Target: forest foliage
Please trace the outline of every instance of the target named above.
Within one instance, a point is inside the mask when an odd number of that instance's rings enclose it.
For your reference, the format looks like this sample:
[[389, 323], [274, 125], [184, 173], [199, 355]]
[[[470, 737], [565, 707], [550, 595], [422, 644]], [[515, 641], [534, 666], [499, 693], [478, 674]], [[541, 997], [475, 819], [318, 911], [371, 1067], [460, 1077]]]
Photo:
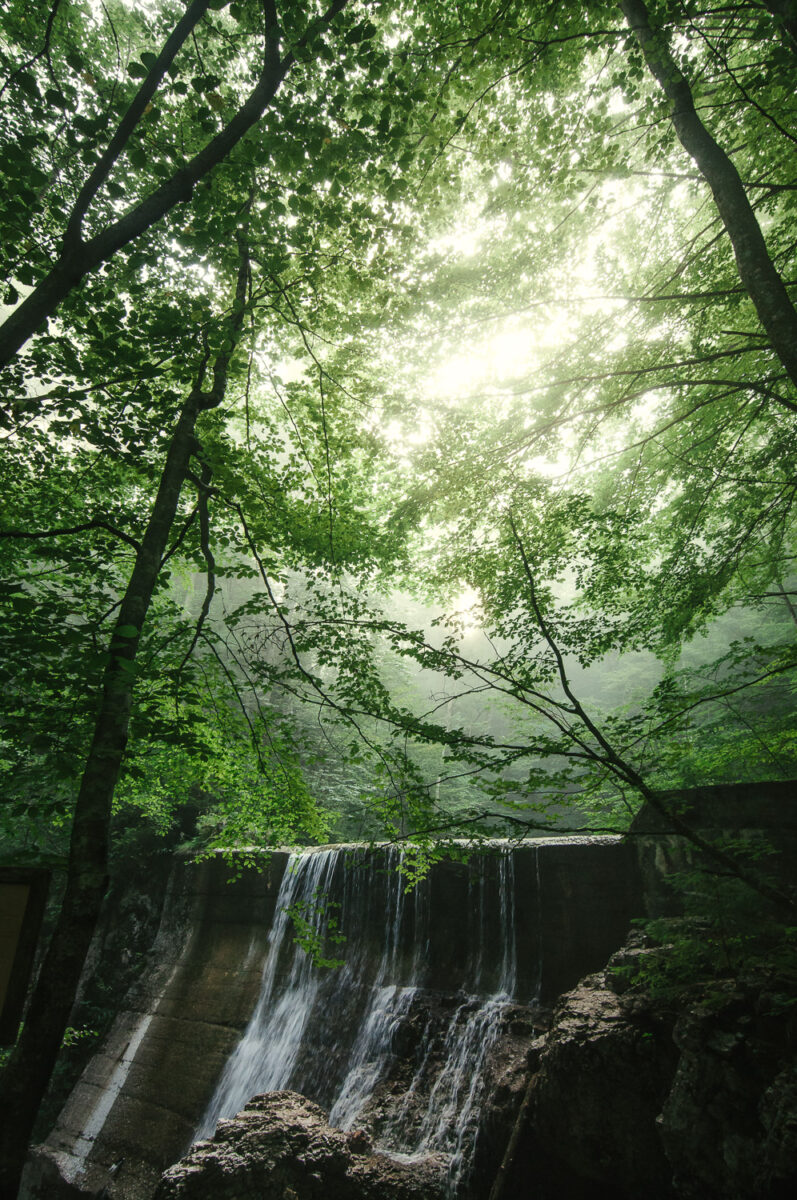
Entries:
[[[165, 802], [201, 792], [221, 801], [231, 775], [251, 803], [239, 829], [273, 838], [322, 835], [325, 810], [363, 806], [394, 815], [399, 831], [437, 822], [432, 810], [484, 811], [481, 793], [518, 802], [563, 786], [559, 768], [608, 799], [606, 764], [571, 738], [528, 594], [524, 547], [563, 654], [616, 743], [656, 785], [791, 774], [793, 384], [762, 331], [707, 185], [677, 141], [666, 103], [618, 9], [460, 9], [456, 15], [388, 5], [308, 20], [297, 9], [281, 16], [293, 57], [278, 100], [193, 191], [76, 285], [5, 377], [4, 513], [5, 603], [4, 814], [35, 850], [56, 851], [83, 765], [117, 601], [145, 525], [177, 406], [207, 358], [224, 345], [242, 213], [250, 236], [246, 312], [222, 408], [203, 417], [201, 460], [213, 474], [206, 542], [199, 525], [199, 470], [182, 491], [176, 533], [135, 663], [136, 693], [121, 795], [163, 815]], [[249, 5], [189, 5], [195, 25], [164, 72], [158, 53], [181, 18], [181, 5], [119, 6], [8, 10], [3, 144], [6, 304], [19, 306], [64, 253], [77, 215], [87, 245], [127, 222], [227, 131], [260, 76], [267, 17]], [[784, 24], [756, 4], [732, 13], [653, 10], [650, 19], [678, 52], [701, 117], [733, 157], [786, 287], [793, 250], [793, 47]], [[378, 599], [397, 584], [455, 616], [436, 636], [425, 612]], [[189, 596], [213, 555], [211, 600], [199, 633]], [[121, 150], [107, 133], [141, 98], [140, 115]]]
[[471, 0], [453, 6], [394, 0], [296, 4], [103, 0], [9, 1], [0, 31], [0, 254], [3, 270], [0, 571], [2, 846], [27, 861], [70, 863], [64, 933], [73, 973], [105, 887], [112, 805], [166, 830], [187, 806], [199, 812], [194, 849], [356, 837], [530, 832], [549, 823], [623, 830], [642, 798], [687, 785], [794, 776], [796, 377], [795, 250], [795, 14], [786, 3], [563, 5]]

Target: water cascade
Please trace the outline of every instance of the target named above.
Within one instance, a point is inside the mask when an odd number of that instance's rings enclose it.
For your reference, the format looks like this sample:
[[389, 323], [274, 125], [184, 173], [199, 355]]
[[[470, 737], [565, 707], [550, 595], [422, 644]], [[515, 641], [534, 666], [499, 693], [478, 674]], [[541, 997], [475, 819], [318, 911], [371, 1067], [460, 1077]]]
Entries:
[[53, 1172], [95, 1195], [107, 1187], [121, 1200], [152, 1197], [164, 1170], [184, 1155], [194, 1139], [210, 1137], [220, 1118], [234, 1116], [256, 1093], [292, 1089], [318, 1104], [341, 1131], [364, 1130], [379, 1151], [419, 1164], [415, 1176], [445, 1179], [450, 1196], [465, 1200], [487, 1195], [511, 1131], [527, 1078], [529, 1048], [540, 1028], [541, 1011], [583, 976], [600, 969], [625, 938], [630, 918], [642, 911], [635, 851], [618, 838], [561, 836], [523, 843], [492, 842], [468, 861], [437, 861], [416, 888], [405, 890], [412, 859], [395, 848], [358, 846], [322, 848], [295, 854], [280, 850], [237, 865], [233, 875], [223, 855], [196, 865], [178, 858], [174, 864], [157, 937], [144, 969], [70, 1096], [35, 1165], [36, 1198], [58, 1194], [51, 1184]]
[[[365, 1126], [379, 1149], [405, 1161], [436, 1154], [447, 1173], [449, 1195], [456, 1196], [467, 1179], [477, 1134], [487, 1058], [517, 997], [514, 862], [509, 848], [501, 847], [491, 855], [474, 857], [469, 866], [467, 911], [457, 915], [466, 925], [467, 948], [456, 979], [449, 976], [443, 996], [430, 954], [431, 889], [428, 877], [408, 892], [400, 850], [328, 849], [291, 855], [282, 879], [263, 969], [259, 999], [244, 1034], [226, 1064], [196, 1134], [199, 1138], [211, 1136], [220, 1118], [233, 1116], [253, 1094], [287, 1088], [303, 1093], [329, 1110], [331, 1124], [345, 1130]], [[299, 914], [304, 941], [325, 955], [330, 936], [340, 929], [347, 941], [336, 949], [343, 963], [335, 967], [320, 965], [296, 940], [292, 914]], [[404, 1076], [391, 1077], [401, 1063]]]

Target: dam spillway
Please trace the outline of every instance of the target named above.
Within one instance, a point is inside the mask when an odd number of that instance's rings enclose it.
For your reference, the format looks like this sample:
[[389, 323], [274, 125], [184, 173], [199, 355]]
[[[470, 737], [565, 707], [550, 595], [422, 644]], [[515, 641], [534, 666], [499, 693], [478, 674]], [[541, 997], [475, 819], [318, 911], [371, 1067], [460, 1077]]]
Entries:
[[[368, 1115], [381, 1099], [381, 1120], [376, 1121], [376, 1148], [408, 1160], [436, 1154], [447, 1158], [448, 1192], [454, 1197], [469, 1169], [477, 1131], [485, 1061], [513, 1001], [517, 980], [517, 952], [514, 913], [514, 860], [511, 848], [501, 847], [474, 859], [468, 877], [468, 904], [463, 913], [468, 953], [456, 980], [457, 1003], [440, 1015], [428, 1003], [432, 914], [428, 875], [408, 895], [403, 852], [392, 848], [375, 854], [331, 849], [290, 855], [278, 894], [257, 1004], [243, 1036], [227, 1062], [197, 1131], [197, 1138], [211, 1137], [220, 1118], [234, 1116], [252, 1095], [289, 1088], [320, 1102], [329, 1112], [330, 1124], [344, 1130], [373, 1122]], [[419, 1017], [424, 1029], [410, 1085], [385, 1103], [384, 1093], [403, 1033]], [[306, 949], [290, 934], [297, 915], [305, 933]], [[328, 938], [346, 957], [322, 960]], [[375, 913], [380, 917], [379, 937], [368, 937], [368, 926]]]
[[[518, 1017], [518, 1007], [549, 1003], [587, 971], [599, 968], [625, 935], [630, 918], [639, 913], [639, 886], [633, 852], [617, 838], [575, 838], [488, 845], [464, 861], [440, 860], [411, 891], [401, 873], [402, 853], [394, 847], [328, 847], [296, 853], [276, 852], [233, 868], [223, 859], [175, 865], [157, 940], [139, 985], [130, 994], [101, 1052], [94, 1056], [62, 1114], [46, 1148], [64, 1176], [89, 1193], [103, 1186], [114, 1166], [113, 1196], [146, 1200], [164, 1169], [257, 1092], [290, 1088], [320, 1103], [338, 1128], [367, 1127], [378, 1147], [403, 1158], [439, 1153], [453, 1195], [465, 1194], [489, 1077], [487, 1059]], [[302, 942], [330, 965], [320, 964], [295, 940], [298, 927]]]

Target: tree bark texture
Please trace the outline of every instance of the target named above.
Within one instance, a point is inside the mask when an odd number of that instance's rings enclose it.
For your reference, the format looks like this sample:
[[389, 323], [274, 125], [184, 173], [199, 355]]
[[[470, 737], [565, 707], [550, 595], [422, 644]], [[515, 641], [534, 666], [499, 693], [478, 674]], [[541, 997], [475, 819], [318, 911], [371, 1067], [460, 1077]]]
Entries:
[[772, 346], [793, 384], [797, 387], [797, 313], [780, 276], [771, 259], [761, 230], [736, 167], [705, 126], [696, 110], [689, 84], [673, 59], [662, 36], [652, 29], [644, 0], [620, 0], [619, 6], [640, 47], [648, 67], [670, 102], [672, 122], [680, 142], [695, 162], [711, 189], [719, 212], [731, 241], [739, 274]]
[[505, 1153], [493, 1183], [489, 1196], [489, 1200], [504, 1200], [506, 1183], [512, 1169], [517, 1153], [518, 1146], [527, 1121], [537, 1076], [535, 1071], [529, 1078]]

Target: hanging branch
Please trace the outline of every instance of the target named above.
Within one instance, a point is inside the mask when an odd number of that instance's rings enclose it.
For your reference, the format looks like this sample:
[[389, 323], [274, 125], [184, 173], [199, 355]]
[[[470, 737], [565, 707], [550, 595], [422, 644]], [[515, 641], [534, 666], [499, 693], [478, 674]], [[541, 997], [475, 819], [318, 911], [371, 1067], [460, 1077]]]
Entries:
[[698, 849], [781, 911], [787, 911], [792, 917], [797, 911], [797, 900], [770, 884], [763, 878], [717, 846], [706, 839], [667, 805], [658, 793], [651, 789], [634, 767], [618, 753], [589, 715], [573, 691], [568, 678], [565, 661], [560, 648], [539, 604], [534, 576], [525, 547], [510, 510], [508, 520], [513, 540], [518, 550], [527, 582], [531, 609], [540, 632], [554, 659], [560, 684], [579, 719], [595, 740], [604, 754], [594, 753], [594, 760], [604, 764], [617, 778], [633, 787], [669, 825], [673, 833], [681, 835]]
[[198, 483], [198, 497], [197, 506], [199, 517], [199, 534], [200, 546], [206, 565], [206, 592], [191, 642], [184, 655], [177, 670], [178, 679], [203, 633], [203, 627], [208, 616], [216, 588], [215, 560], [210, 543], [209, 502], [209, 487], [212, 476], [212, 470], [208, 464], [203, 464], [201, 477]]
[[318, 678], [307, 669], [299, 651], [291, 624], [278, 601], [255, 540], [250, 529], [242, 506], [237, 502], [227, 500], [227, 505], [238, 515], [244, 537], [257, 566], [270, 603], [284, 632], [290, 655], [300, 675], [319, 698], [320, 705], [330, 709], [355, 730], [362, 741], [380, 760], [394, 788], [399, 789], [389, 763], [380, 747], [369, 738], [357, 720], [357, 716], [373, 716], [368, 712], [358, 712], [337, 702], [322, 685]]
[[121, 529], [102, 518], [96, 518], [86, 522], [72, 526], [60, 527], [39, 531], [29, 531], [17, 529], [0, 530], [0, 539], [20, 539], [37, 540], [48, 539], [64, 535], [72, 535], [94, 529], [103, 529], [125, 542], [138, 552], [141, 548], [141, 543]]
[[332, 476], [325, 402], [324, 379], [322, 368], [319, 364], [319, 387], [324, 444], [327, 481], [328, 526], [330, 558], [333, 563], [335, 562], [334, 542], [333, 538], [334, 520], [332, 485]]
[[180, 531], [170, 547], [165, 553], [161, 561], [161, 568], [176, 553], [196, 519], [198, 515], [198, 506], [195, 506], [188, 515]]
[[42, 57], [46, 57], [51, 76], [53, 73], [52, 63], [50, 59], [50, 47], [53, 28], [61, 0], [53, 0], [46, 27], [44, 40], [41, 49], [10, 73], [0, 90], [0, 100], [5, 91], [16, 78], [27, 70]]

